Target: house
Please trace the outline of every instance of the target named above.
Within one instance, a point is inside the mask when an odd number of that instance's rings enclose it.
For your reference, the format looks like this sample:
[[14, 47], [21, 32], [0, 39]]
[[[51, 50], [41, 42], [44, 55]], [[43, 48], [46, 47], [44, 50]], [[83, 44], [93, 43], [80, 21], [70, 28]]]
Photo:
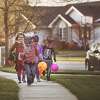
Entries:
[[20, 23], [18, 27], [17, 26], [18, 31], [30, 32], [30, 31], [35, 33], [39, 35], [41, 39], [41, 41], [44, 39], [50, 37], [48, 38], [52, 39], [56, 47], [61, 48], [82, 48], [87, 49], [87, 47], [97, 39], [100, 38], [100, 15], [99, 11], [100, 7], [100, 1], [95, 1], [97, 2], [88, 2], [84, 3], [70, 4], [65, 6], [49, 7], [42, 7], [44, 6], [34, 7], [28, 6], [24, 7], [24, 11], [19, 14], [18, 22]]

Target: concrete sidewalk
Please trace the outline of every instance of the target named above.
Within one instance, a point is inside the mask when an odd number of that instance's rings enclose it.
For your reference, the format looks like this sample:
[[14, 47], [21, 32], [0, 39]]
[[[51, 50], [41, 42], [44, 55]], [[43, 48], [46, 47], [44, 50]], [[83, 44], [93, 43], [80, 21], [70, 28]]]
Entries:
[[[52, 82], [50, 81], [48, 82], [44, 80], [41, 80], [41, 82], [36, 82], [36, 79], [35, 81], [31, 86], [27, 86], [26, 83], [24, 83], [18, 84], [20, 88], [19, 96], [20, 100], [78, 100], [77, 97], [72, 94], [69, 90], [65, 88], [61, 85], [57, 83]], [[11, 79], [17, 82], [17, 76], [18, 75], [9, 73], [1, 72], [0, 71], [0, 76], [10, 79]]]

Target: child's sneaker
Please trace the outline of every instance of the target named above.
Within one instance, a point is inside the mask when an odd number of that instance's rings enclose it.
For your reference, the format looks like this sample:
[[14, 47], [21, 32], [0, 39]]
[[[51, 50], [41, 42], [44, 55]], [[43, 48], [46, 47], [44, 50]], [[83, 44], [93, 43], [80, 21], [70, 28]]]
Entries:
[[23, 83], [26, 83], [26, 80], [24, 79], [22, 79]]
[[29, 86], [33, 83], [29, 80], [27, 82], [28, 87]]
[[37, 81], [37, 82], [41, 82], [39, 78]]
[[21, 82], [22, 81], [17, 82], [20, 84]]
[[50, 81], [51, 80], [50, 77], [47, 77], [47, 81]]

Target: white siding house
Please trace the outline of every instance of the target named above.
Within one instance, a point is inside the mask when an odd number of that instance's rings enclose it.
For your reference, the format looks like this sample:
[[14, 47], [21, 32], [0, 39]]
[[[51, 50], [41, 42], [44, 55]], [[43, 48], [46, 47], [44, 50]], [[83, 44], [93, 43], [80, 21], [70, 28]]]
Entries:
[[82, 19], [83, 14], [77, 10], [73, 5], [70, 9], [69, 7], [69, 10], [64, 14], [68, 15], [79, 24], [81, 25]]
[[[70, 4], [67, 5], [62, 7], [37, 7], [35, 11], [33, 8], [35, 7], [26, 7], [24, 8], [26, 12], [23, 12], [23, 16], [20, 17], [26, 16], [24, 18], [24, 19], [28, 19], [23, 21], [30, 22], [30, 26], [32, 29], [32, 25], [35, 25], [35, 29], [30, 30], [38, 34], [40, 38], [40, 42], [42, 41], [49, 36], [53, 39], [59, 41], [58, 44], [59, 46], [59, 42], [61, 42], [66, 45], [67, 43], [71, 43], [73, 42], [80, 47], [82, 46], [84, 46], [82, 47], [90, 45], [88, 44], [93, 42], [90, 41], [96, 41], [94, 40], [100, 37], [100, 21], [97, 20], [100, 19], [100, 13], [98, 13], [100, 9], [100, 1], [96, 2], [93, 2]], [[33, 14], [36, 20], [34, 20], [30, 19], [30, 16], [32, 16], [32, 13], [29, 12], [33, 12]], [[20, 30], [26, 24], [23, 24], [23, 26], [20, 26], [19, 24]], [[34, 14], [35, 12], [35, 16]], [[22, 25], [22, 22], [21, 24]]]

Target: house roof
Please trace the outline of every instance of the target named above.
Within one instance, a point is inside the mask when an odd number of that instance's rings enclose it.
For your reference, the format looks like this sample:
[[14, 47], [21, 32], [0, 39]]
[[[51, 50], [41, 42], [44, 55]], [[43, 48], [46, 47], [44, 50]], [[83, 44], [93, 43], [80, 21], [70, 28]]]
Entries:
[[94, 20], [98, 19], [99, 17], [100, 19], [100, 12], [99, 14], [100, 8], [100, 1], [95, 1], [97, 2], [91, 2], [78, 4], [72, 5], [76, 8], [82, 13], [87, 16], [93, 16]]
[[41, 27], [48, 26], [57, 16], [58, 15], [60, 14], [61, 15], [72, 24], [76, 23], [74, 20], [67, 15], [65, 15], [65, 12], [72, 6], [73, 6], [78, 10], [84, 15], [89, 16], [93, 16], [94, 21], [95, 20], [99, 18], [100, 18], [100, 12], [99, 14], [100, 5], [100, 1], [96, 1], [98, 2], [90, 2], [82, 3], [74, 4], [70, 4], [65, 6], [51, 7], [42, 6], [36, 7], [32, 7], [28, 6], [24, 7], [25, 12], [22, 13], [31, 21], [33, 22], [31, 23], [35, 23], [33, 24], [39, 27], [40, 25]]
[[57, 22], [58, 19], [60, 18], [62, 20], [70, 27], [72, 26], [70, 22], [68, 21], [70, 20], [68, 20], [61, 15], [60, 14], [58, 15], [57, 16], [48, 26], [50, 29], [54, 23]]
[[[28, 7], [28, 10], [26, 7], [25, 10], [26, 10], [25, 13], [23, 13], [26, 17], [30, 19], [36, 26], [42, 26], [40, 25], [47, 26], [51, 23], [51, 22], [58, 14], [62, 14], [62, 12], [65, 12], [64, 7], [44, 7], [40, 6], [42, 7], [36, 7], [35, 9], [31, 7]], [[33, 19], [32, 15], [33, 16], [35, 17]], [[31, 20], [30, 17], [32, 17], [32, 18]]]
[[76, 24], [76, 22], [70, 17], [63, 14], [61, 15], [72, 24]]

